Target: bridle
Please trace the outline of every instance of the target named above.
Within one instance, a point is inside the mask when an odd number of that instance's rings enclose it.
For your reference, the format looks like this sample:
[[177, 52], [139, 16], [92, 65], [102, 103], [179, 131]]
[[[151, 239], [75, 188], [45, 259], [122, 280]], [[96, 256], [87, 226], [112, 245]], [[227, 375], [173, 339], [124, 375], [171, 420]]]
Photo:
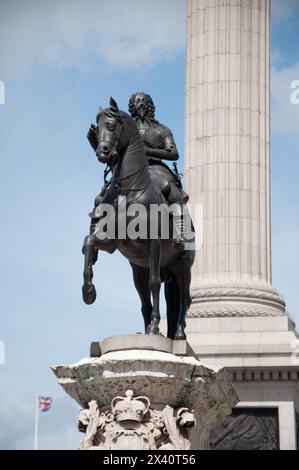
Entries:
[[[108, 117], [112, 117], [116, 118], [116, 125], [115, 136], [112, 148], [111, 149], [109, 155], [107, 155], [108, 161], [107, 165], [113, 166], [113, 161], [115, 160], [114, 156], [119, 152], [119, 144], [123, 122], [120, 117], [114, 113], [110, 112], [109, 113], [104, 110], [101, 110], [99, 114], [97, 119], [97, 123], [98, 122], [102, 115], [106, 115]], [[111, 140], [101, 140], [100, 142], [103, 144], [108, 143], [106, 144], [111, 144]]]
[[[116, 119], [116, 126], [115, 137], [113, 145], [107, 158], [108, 158], [104, 172], [104, 184], [106, 185], [108, 184], [107, 177], [109, 173], [113, 171], [113, 169], [117, 163], [117, 156], [119, 153], [119, 145], [122, 127], [122, 122], [121, 118], [114, 113], [110, 112], [109, 113], [104, 110], [100, 110], [100, 113], [98, 114], [97, 123], [101, 117], [101, 115], [105, 115], [109, 117], [114, 116]], [[103, 140], [100, 142], [110, 144], [111, 140], [107, 141]]]

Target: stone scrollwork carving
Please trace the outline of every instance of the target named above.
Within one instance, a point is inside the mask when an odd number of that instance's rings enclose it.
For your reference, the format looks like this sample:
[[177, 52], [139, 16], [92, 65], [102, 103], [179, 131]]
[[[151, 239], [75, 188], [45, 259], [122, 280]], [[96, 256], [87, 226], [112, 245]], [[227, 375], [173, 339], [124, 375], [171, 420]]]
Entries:
[[86, 433], [80, 445], [80, 450], [122, 450], [126, 449], [143, 450], [169, 450], [190, 449], [189, 429], [195, 425], [194, 414], [187, 408], [175, 409], [168, 405], [159, 410], [151, 407], [149, 399], [143, 395], [135, 398], [132, 390], [127, 390], [124, 397], [114, 397], [111, 403], [111, 410], [100, 410], [95, 400], [90, 401], [87, 409], [81, 410], [79, 417], [79, 430]]

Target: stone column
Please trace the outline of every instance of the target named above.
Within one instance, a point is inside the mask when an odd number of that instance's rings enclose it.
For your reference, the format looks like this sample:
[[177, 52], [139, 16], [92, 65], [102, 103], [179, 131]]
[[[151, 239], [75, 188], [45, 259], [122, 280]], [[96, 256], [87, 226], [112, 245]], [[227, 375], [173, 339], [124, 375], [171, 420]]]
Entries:
[[269, 133], [270, 0], [188, 0], [188, 25], [186, 79], [186, 127], [185, 168], [186, 188], [190, 195], [191, 210], [194, 218], [198, 241], [198, 251], [193, 273], [192, 295], [193, 299], [190, 315], [194, 317], [243, 315], [247, 316], [284, 315], [285, 305], [271, 285], [271, 239]]

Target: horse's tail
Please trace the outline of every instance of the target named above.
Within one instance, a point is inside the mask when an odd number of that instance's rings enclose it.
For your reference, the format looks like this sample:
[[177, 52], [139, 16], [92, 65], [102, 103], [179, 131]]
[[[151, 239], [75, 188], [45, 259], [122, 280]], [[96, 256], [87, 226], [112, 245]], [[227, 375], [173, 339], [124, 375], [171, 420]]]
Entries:
[[173, 275], [169, 281], [165, 281], [164, 286], [165, 296], [167, 311], [167, 337], [174, 339], [176, 332], [179, 319], [180, 309], [180, 300], [179, 291], [178, 287], [177, 282]]

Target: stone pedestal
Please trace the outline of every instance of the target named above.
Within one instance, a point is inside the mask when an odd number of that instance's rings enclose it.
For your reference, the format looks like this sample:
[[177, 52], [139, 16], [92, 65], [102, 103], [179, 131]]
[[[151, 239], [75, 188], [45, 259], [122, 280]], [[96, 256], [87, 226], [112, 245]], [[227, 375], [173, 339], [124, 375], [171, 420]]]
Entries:
[[212, 368], [207, 367], [192, 355], [192, 351], [185, 341], [173, 341], [162, 336], [130, 335], [108, 338], [100, 343], [92, 343], [91, 354], [99, 356], [86, 358], [75, 364], [67, 366], [56, 366], [52, 368], [60, 384], [68, 394], [84, 408], [79, 414], [79, 429], [85, 433], [80, 449], [112, 450], [117, 449], [142, 449], [146, 450], [163, 449], [195, 449], [207, 447], [210, 428], [222, 422], [239, 400], [225, 370], [216, 366]]
[[[227, 318], [190, 318], [188, 321], [187, 336], [198, 357], [211, 367], [215, 364], [224, 364], [237, 391], [240, 399], [236, 412], [242, 412], [243, 423], [248, 425], [251, 430], [247, 435], [240, 427], [236, 430], [238, 419], [233, 433], [226, 433], [224, 440], [216, 438], [214, 431], [215, 447], [228, 446], [227, 448], [268, 449], [294, 450], [298, 447], [299, 413], [299, 339], [292, 321], [286, 315], [270, 318]], [[271, 411], [277, 415], [269, 428], [267, 426], [267, 415]], [[232, 434], [241, 436], [241, 442], [231, 440]], [[259, 437], [261, 432], [265, 433], [264, 438], [254, 442], [253, 436]], [[263, 447], [274, 445], [273, 438], [273, 432], [277, 435], [275, 447]], [[233, 427], [233, 422], [228, 418], [226, 426], [230, 423]], [[253, 442], [257, 447], [251, 447]], [[220, 429], [219, 436], [223, 435]]]

